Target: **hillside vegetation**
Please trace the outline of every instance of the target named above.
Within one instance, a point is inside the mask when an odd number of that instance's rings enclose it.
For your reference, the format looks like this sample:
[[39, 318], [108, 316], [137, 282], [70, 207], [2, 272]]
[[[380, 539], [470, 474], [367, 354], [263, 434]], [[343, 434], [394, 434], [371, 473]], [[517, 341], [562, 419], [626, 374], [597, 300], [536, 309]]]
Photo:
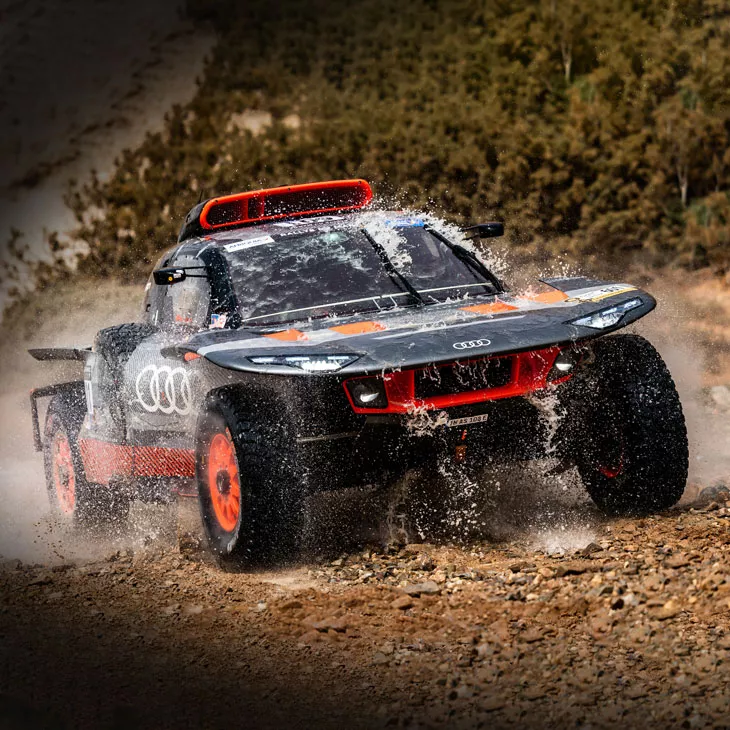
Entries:
[[[457, 221], [504, 219], [515, 247], [620, 261], [630, 255], [645, 262], [713, 268], [723, 274], [730, 268], [730, 1], [720, 0], [363, 0], [355, 4], [316, 0], [252, 0], [248, 2], [189, 0], [188, 12], [198, 23], [212, 22], [220, 37], [194, 102], [171, 113], [165, 130], [124, 156], [114, 177], [106, 184], [95, 183], [71, 195], [79, 217], [92, 206], [107, 214], [83, 225], [80, 234], [92, 247], [81, 267], [88, 272], [135, 278], [147, 272], [158, 251], [174, 241], [183, 217], [199, 198], [269, 185], [358, 176], [373, 181], [377, 192], [409, 205], [429, 206]], [[243, 121], [250, 109], [270, 114], [271, 122], [252, 132]]]

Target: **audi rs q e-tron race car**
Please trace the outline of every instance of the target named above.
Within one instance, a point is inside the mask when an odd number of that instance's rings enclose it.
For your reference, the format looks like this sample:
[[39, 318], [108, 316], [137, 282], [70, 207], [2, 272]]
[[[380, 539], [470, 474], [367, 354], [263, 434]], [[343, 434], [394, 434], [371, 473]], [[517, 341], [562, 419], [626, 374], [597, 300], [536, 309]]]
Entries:
[[[635, 334], [611, 334], [651, 312], [656, 300], [632, 285], [578, 277], [546, 279], [525, 292], [513, 292], [483, 263], [472, 241], [502, 235], [502, 223], [484, 223], [459, 231], [428, 216], [371, 209], [372, 191], [364, 180], [350, 180], [284, 187], [210, 199], [189, 211], [176, 246], [163, 255], [148, 281], [141, 321], [100, 330], [91, 348], [32, 350], [35, 359], [77, 361], [79, 379], [34, 390], [31, 396], [36, 448], [43, 451], [50, 500], [57, 515], [75, 523], [125, 516], [131, 498], [198, 497], [206, 539], [217, 555], [247, 560], [285, 556], [297, 545], [305, 496], [315, 491], [364, 486], [384, 487], [414, 470], [426, 473], [442, 459], [474, 473], [484, 465], [552, 456], [567, 468], [576, 467], [591, 499], [607, 515], [640, 514], [671, 507], [682, 495], [688, 470], [688, 444], [682, 409], [671, 376], [653, 345]], [[43, 431], [39, 425], [38, 401], [49, 397]]]

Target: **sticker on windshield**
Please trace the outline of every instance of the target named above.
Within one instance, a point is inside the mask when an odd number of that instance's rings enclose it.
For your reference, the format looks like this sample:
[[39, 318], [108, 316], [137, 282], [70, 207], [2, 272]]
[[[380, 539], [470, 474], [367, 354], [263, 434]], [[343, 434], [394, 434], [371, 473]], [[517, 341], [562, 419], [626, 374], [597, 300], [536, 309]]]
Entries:
[[[308, 218], [298, 219], [288, 221], [282, 221], [273, 223], [274, 226], [284, 228], [293, 228], [311, 226], [312, 224], [312, 219]], [[324, 216], [318, 216], [316, 220], [318, 223], [343, 220], [344, 216], [328, 215]]]
[[262, 236], [225, 245], [224, 250], [230, 253], [242, 250], [269, 243], [273, 243], [274, 241], [273, 237], [269, 236]]
[[209, 327], [211, 329], [221, 329], [225, 328], [227, 320], [227, 314], [223, 313], [220, 314], [215, 313], [211, 314], [211, 319]]
[[403, 218], [390, 219], [386, 219], [385, 224], [386, 226], [391, 228], [420, 227], [425, 227], [425, 223], [422, 219], [407, 217], [401, 217]]

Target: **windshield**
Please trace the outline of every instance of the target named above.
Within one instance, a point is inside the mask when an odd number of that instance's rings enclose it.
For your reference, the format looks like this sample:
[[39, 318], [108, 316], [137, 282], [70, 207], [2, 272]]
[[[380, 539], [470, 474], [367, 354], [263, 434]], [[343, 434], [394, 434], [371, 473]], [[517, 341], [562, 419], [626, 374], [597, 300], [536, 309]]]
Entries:
[[[314, 317], [332, 316], [412, 305], [415, 297], [408, 287], [394, 272], [391, 263], [404, 276], [426, 304], [459, 296], [496, 293], [493, 284], [455, 255], [449, 247], [421, 225], [388, 231], [387, 240], [379, 246], [378, 234], [358, 228], [263, 236], [225, 246], [232, 283], [237, 296], [241, 315], [245, 324], [262, 326]], [[396, 236], [397, 250], [392, 245]]]

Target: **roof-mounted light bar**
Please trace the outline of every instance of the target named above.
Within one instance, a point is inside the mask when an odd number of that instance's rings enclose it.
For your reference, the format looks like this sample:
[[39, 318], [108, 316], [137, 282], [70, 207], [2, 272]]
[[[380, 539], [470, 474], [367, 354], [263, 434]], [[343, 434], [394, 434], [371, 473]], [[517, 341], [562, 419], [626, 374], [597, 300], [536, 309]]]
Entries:
[[214, 230], [235, 225], [275, 220], [295, 216], [321, 214], [359, 209], [367, 205], [372, 199], [372, 190], [365, 180], [342, 180], [289, 186], [242, 193], [212, 199], [206, 202], [201, 211], [199, 217], [201, 227], [206, 230]]

